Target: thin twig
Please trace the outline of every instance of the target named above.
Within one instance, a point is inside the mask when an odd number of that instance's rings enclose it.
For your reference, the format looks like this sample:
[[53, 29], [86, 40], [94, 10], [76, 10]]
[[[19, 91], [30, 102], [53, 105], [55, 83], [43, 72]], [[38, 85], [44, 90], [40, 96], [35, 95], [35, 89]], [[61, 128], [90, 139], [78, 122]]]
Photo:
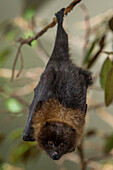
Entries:
[[88, 69], [92, 66], [99, 56], [103, 50], [106, 44], [105, 39], [106, 41], [106, 34], [104, 34], [101, 38], [99, 44], [100, 49], [99, 47], [99, 49], [93, 57], [89, 62], [87, 66], [87, 70]]
[[[40, 76], [44, 70], [43, 68], [37, 67], [36, 68], [26, 69], [25, 68], [21, 75], [22, 76], [18, 78], [23, 78], [35, 80], [39, 80]], [[11, 76], [12, 70], [10, 69], [4, 68], [0, 68], [0, 77], [7, 78], [9, 79]], [[19, 71], [20, 70], [15, 70], [16, 75]]]
[[104, 107], [106, 105], [102, 102], [100, 103], [98, 103], [94, 105], [89, 106], [88, 111], [94, 110], [98, 108]]
[[88, 42], [89, 40], [89, 38], [91, 31], [90, 21], [87, 8], [86, 8], [85, 4], [82, 3], [80, 6], [83, 11], [84, 15], [84, 19], [86, 28], [85, 37], [84, 36], [85, 42], [83, 49], [83, 55], [86, 54]]
[[23, 44], [21, 43], [18, 48], [16, 56], [12, 67], [12, 71], [11, 82], [14, 78], [14, 76], [16, 64], [21, 50], [21, 48]]
[[23, 56], [21, 51], [20, 50], [20, 55], [21, 63], [21, 67], [19, 71], [16, 76], [16, 77], [20, 77], [18, 76], [20, 75], [22, 71], [24, 66], [23, 63]]
[[[100, 25], [104, 22], [109, 20], [113, 15], [113, 8], [110, 9], [102, 13], [91, 18], [90, 19], [91, 26], [93, 27], [92, 30], [93, 32], [95, 28], [97, 25]], [[84, 20], [77, 23], [76, 24], [76, 28], [80, 30], [82, 30], [86, 29], [86, 26], [84, 25], [84, 21]]]
[[81, 164], [81, 170], [86, 170], [86, 165], [84, 153], [83, 146], [83, 139], [81, 143], [77, 148], [79, 153]]
[[[35, 40], [36, 40], [42, 35], [50, 28], [54, 27], [56, 25], [57, 21], [56, 17], [54, 17], [52, 22], [45, 27], [39, 32], [35, 35], [31, 37], [26, 38], [28, 39], [19, 38], [18, 41], [20, 44], [18, 48], [16, 56], [13, 64], [12, 71], [12, 75], [11, 80], [15, 79], [14, 78], [14, 74], [17, 61], [20, 54], [21, 49], [24, 44], [31, 45], [31, 43]], [[71, 11], [74, 7], [74, 6], [80, 2], [82, 0], [75, 0], [67, 6], [64, 11], [64, 15], [65, 15]]]
[[37, 85], [37, 81], [33, 82], [29, 84], [23, 86], [23, 87], [17, 88], [13, 91], [17, 94], [16, 95], [20, 96], [24, 96], [29, 94], [33, 92], [33, 90], [36, 86]]

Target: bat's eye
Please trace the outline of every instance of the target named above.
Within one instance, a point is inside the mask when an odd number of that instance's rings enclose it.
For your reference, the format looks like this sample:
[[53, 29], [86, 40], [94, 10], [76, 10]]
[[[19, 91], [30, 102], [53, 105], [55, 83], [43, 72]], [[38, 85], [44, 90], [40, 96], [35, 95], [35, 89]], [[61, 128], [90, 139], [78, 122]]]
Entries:
[[53, 141], [48, 141], [48, 145], [51, 146], [53, 146], [54, 145]]
[[92, 80], [92, 76], [88, 76], [87, 78], [88, 80]]
[[63, 143], [64, 142], [60, 143], [60, 148], [62, 148], [66, 145]]

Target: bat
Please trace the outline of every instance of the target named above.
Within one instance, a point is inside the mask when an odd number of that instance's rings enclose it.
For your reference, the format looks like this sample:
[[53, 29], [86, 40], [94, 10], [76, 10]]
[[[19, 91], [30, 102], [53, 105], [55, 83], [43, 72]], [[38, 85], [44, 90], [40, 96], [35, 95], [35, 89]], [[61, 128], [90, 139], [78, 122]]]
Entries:
[[64, 8], [55, 14], [58, 22], [56, 38], [54, 48], [49, 60], [44, 71], [41, 76], [38, 84], [34, 90], [34, 97], [32, 102], [29, 108], [29, 113], [27, 121], [26, 126], [23, 132], [23, 141], [37, 141], [39, 147], [46, 151], [46, 152], [53, 160], [57, 160], [61, 158], [61, 156], [67, 153], [74, 151], [79, 144], [82, 138], [84, 132], [85, 118], [86, 113], [87, 109], [86, 99], [87, 91], [88, 86], [92, 84], [92, 76], [90, 72], [81, 68], [77, 67], [72, 61], [69, 54], [68, 36], [64, 29], [62, 25], [64, 16]]

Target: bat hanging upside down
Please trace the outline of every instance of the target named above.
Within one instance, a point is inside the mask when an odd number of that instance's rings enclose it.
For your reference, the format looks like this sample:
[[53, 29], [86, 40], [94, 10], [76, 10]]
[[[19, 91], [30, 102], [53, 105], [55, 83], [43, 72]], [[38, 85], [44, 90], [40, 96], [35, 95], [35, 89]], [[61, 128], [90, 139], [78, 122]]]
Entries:
[[47, 153], [52, 159], [57, 160], [63, 155], [69, 152], [74, 151], [76, 147], [80, 142], [83, 135], [84, 126], [85, 122], [85, 116], [87, 108], [86, 99], [87, 90], [88, 86], [92, 83], [92, 77], [90, 72], [78, 67], [74, 64], [72, 62], [69, 55], [68, 37], [65, 31], [62, 26], [64, 14], [64, 9], [62, 9], [56, 14], [57, 22], [58, 22], [56, 39], [53, 51], [45, 69], [45, 70], [41, 76], [40, 80], [38, 84], [34, 90], [34, 97], [32, 102], [29, 108], [29, 115], [27, 121], [26, 126], [23, 133], [23, 141], [32, 141], [36, 140], [41, 148], [47, 152]]

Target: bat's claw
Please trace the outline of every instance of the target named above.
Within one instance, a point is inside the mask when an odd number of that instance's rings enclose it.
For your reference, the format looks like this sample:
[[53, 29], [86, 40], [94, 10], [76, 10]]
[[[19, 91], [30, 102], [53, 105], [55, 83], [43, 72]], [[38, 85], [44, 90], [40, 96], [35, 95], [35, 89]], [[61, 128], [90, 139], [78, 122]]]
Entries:
[[28, 134], [30, 133], [26, 134], [24, 132], [22, 137], [24, 141], [35, 141], [34, 137], [30, 134]]

